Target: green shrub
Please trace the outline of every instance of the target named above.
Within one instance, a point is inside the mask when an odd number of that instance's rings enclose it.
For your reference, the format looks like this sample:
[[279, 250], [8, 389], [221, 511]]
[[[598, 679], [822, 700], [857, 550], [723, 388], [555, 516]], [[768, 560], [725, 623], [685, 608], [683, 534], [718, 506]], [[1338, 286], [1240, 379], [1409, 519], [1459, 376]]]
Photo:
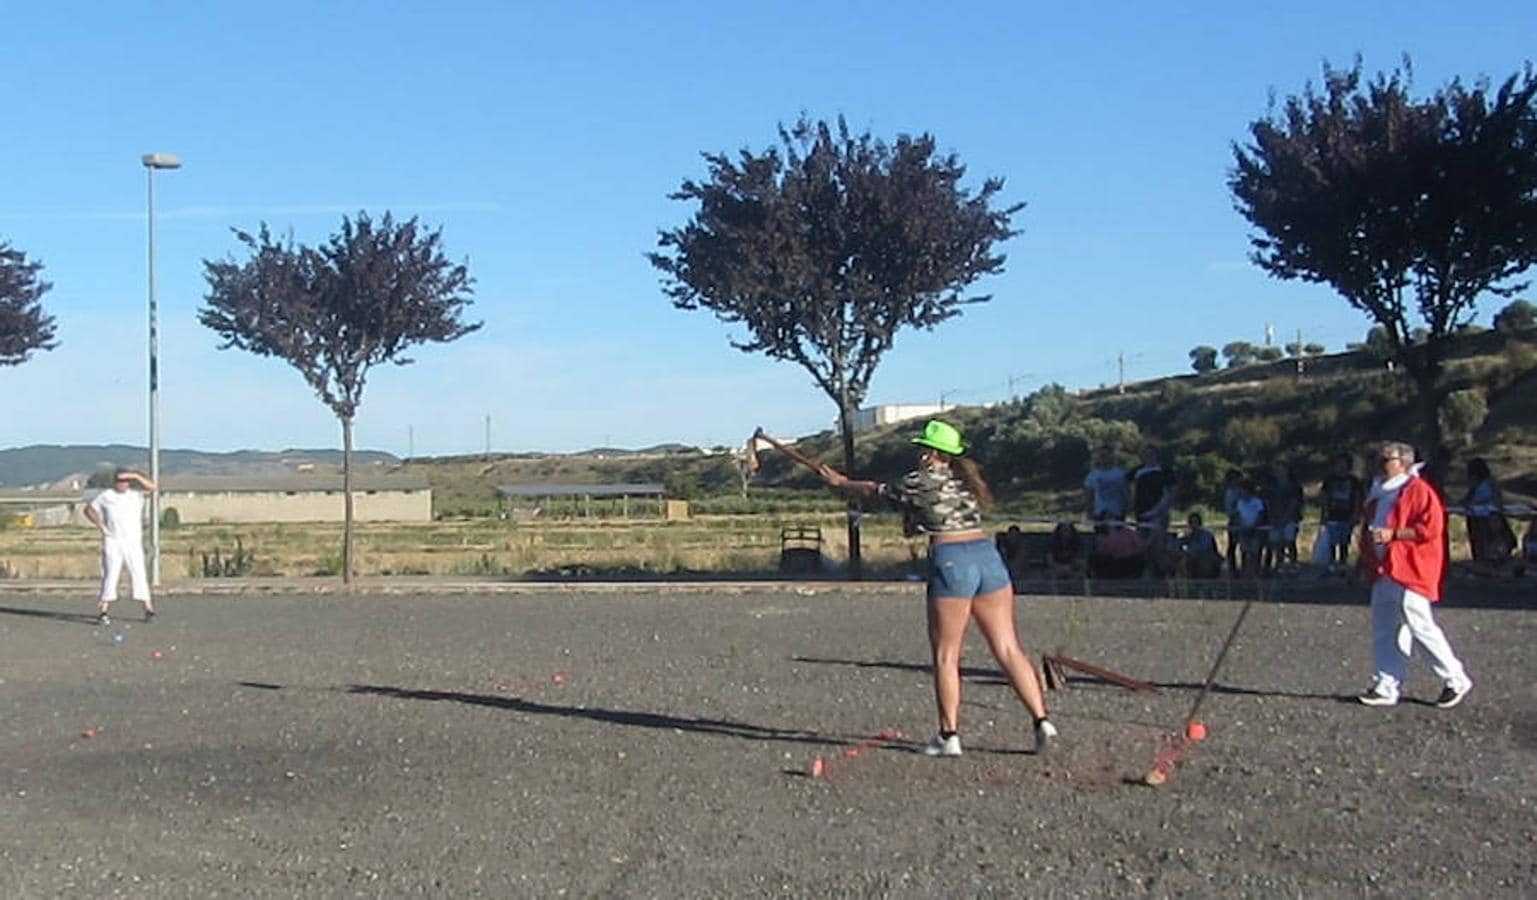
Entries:
[[1505, 377], [1512, 382], [1530, 372], [1533, 368], [1537, 368], [1537, 351], [1532, 344], [1520, 341], [1510, 340], [1503, 351], [1503, 364]]
[[1189, 456], [1176, 456], [1173, 461], [1172, 469], [1179, 486], [1179, 507], [1187, 511], [1196, 511], [1201, 504], [1213, 504], [1220, 509], [1224, 488], [1224, 479], [1229, 469], [1238, 468], [1220, 455], [1213, 453], [1202, 453]]
[[1261, 383], [1256, 393], [1257, 397], [1261, 404], [1272, 407], [1289, 405], [1297, 399], [1299, 392], [1298, 382], [1293, 377], [1279, 376], [1267, 379]]
[[1275, 418], [1270, 417], [1233, 418], [1222, 427], [1220, 445], [1223, 455], [1242, 460], [1248, 465], [1270, 458], [1281, 443], [1281, 430]]
[[1450, 438], [1460, 439], [1465, 446], [1471, 444], [1474, 435], [1483, 424], [1488, 415], [1488, 404], [1482, 392], [1474, 389], [1465, 389], [1451, 392], [1444, 398], [1438, 411], [1438, 420], [1443, 431]]

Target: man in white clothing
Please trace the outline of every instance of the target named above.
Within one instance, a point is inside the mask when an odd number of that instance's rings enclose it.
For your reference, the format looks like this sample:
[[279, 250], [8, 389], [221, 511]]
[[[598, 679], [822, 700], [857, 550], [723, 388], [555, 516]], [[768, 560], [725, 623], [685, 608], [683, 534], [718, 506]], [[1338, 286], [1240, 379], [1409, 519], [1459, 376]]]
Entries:
[[142, 526], [145, 503], [142, 491], [156, 491], [155, 483], [139, 473], [124, 468], [115, 472], [113, 488], [99, 493], [85, 508], [84, 516], [98, 527], [102, 535], [102, 580], [97, 620], [103, 625], [110, 624], [109, 607], [116, 598], [119, 577], [124, 567], [128, 568], [133, 599], [143, 604], [145, 622], [153, 621], [156, 615], [152, 601], [143, 552]]
[[1462, 701], [1474, 684], [1432, 614], [1432, 605], [1440, 600], [1446, 565], [1445, 533], [1446, 513], [1438, 492], [1418, 472], [1412, 446], [1390, 441], [1380, 446], [1381, 475], [1373, 483], [1363, 507], [1362, 567], [1373, 582], [1371, 597], [1375, 675], [1372, 687], [1358, 697], [1361, 703], [1371, 706], [1391, 706], [1398, 702], [1413, 648], [1417, 645], [1444, 686], [1434, 705], [1443, 708], [1452, 708]]

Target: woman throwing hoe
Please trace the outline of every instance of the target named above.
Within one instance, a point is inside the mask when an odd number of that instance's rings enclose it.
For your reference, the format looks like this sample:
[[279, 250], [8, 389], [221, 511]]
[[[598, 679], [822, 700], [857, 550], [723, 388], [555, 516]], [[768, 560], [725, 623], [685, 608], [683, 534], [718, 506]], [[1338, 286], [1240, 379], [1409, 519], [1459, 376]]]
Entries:
[[1014, 594], [1009, 574], [993, 542], [981, 529], [982, 514], [992, 497], [976, 463], [963, 457], [965, 449], [958, 429], [935, 419], [912, 442], [922, 447], [919, 467], [894, 483], [855, 480], [825, 464], [817, 470], [829, 486], [868, 496], [878, 496], [902, 508], [906, 536], [928, 535], [930, 544], [927, 596], [927, 614], [940, 733], [923, 751], [930, 756], [960, 756], [963, 752], [958, 733], [958, 715], [961, 695], [960, 664], [963, 642], [969, 622], [974, 618], [1011, 685], [1033, 717], [1036, 753], [1042, 752], [1058, 732], [1048, 719], [1041, 685], [1033, 664], [1018, 642], [1014, 616]]

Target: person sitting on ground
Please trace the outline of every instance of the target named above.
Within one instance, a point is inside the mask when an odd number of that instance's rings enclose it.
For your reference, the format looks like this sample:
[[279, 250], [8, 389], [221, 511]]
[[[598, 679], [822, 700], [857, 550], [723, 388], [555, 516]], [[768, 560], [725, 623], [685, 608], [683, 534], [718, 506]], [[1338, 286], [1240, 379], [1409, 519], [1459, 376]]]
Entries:
[[1204, 527], [1203, 518], [1199, 513], [1191, 512], [1187, 519], [1187, 533], [1179, 540], [1179, 571], [1187, 578], [1215, 578], [1220, 574], [1223, 558], [1214, 535]]
[[1116, 579], [1140, 578], [1145, 568], [1144, 546], [1132, 527], [1103, 518], [1097, 526], [1093, 546], [1087, 562], [1087, 570], [1092, 577]]
[[1082, 537], [1071, 522], [1061, 520], [1054, 528], [1048, 550], [1048, 562], [1054, 574], [1061, 575], [1073, 574], [1079, 571], [1082, 565]]
[[1028, 557], [1028, 548], [1025, 536], [1017, 524], [1011, 524], [1005, 531], [997, 534], [995, 541], [999, 552], [1004, 561], [1012, 580], [1019, 580], [1027, 574], [1031, 561]]
[[1504, 565], [1517, 546], [1517, 539], [1504, 516], [1503, 495], [1486, 461], [1481, 458], [1473, 458], [1467, 465], [1468, 489], [1460, 504], [1466, 519], [1466, 526], [1472, 558], [1476, 562], [1496, 566]]

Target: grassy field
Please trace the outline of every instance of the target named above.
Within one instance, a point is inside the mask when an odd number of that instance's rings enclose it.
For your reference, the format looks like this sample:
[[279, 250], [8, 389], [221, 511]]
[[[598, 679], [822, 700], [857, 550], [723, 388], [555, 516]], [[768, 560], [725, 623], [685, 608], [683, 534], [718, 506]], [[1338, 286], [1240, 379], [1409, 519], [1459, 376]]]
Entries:
[[[841, 514], [806, 514], [792, 518], [769, 516], [701, 516], [685, 521], [621, 519], [558, 519], [527, 523], [484, 518], [417, 524], [359, 524], [356, 551], [360, 575], [644, 576], [698, 573], [717, 575], [761, 575], [778, 571], [781, 524], [804, 523], [821, 527], [824, 555], [837, 566], [848, 558], [844, 520]], [[209, 565], [217, 561], [227, 567], [238, 552], [248, 557], [226, 575], [303, 577], [340, 575], [341, 524], [301, 523], [297, 524], [187, 525], [162, 531], [162, 573], [169, 579], [211, 577]], [[99, 573], [99, 544], [94, 530], [84, 528], [0, 529], [0, 578], [92, 578]], [[922, 571], [923, 542], [903, 538], [895, 516], [869, 516], [862, 523], [863, 555], [871, 575], [896, 577]], [[1461, 518], [1453, 516], [1451, 524], [1453, 559], [1469, 557]], [[1298, 550], [1306, 560], [1316, 532], [1316, 524], [1304, 524]], [[1027, 525], [1025, 530], [1045, 530], [1045, 525]], [[1009, 523], [1000, 520], [991, 526], [1001, 530]], [[1220, 521], [1210, 526], [1221, 536]]]
[[[710, 516], [681, 521], [606, 519], [558, 519], [528, 523], [483, 519], [414, 524], [361, 524], [355, 533], [359, 575], [453, 575], [762, 573], [778, 569], [781, 524], [804, 523], [821, 526], [826, 556], [841, 563], [848, 556], [844, 519], [840, 514], [809, 514], [788, 518], [765, 516]], [[246, 576], [299, 576], [340, 574], [341, 524], [302, 523], [298, 524], [188, 525], [162, 531], [162, 573], [167, 578], [205, 577], [204, 559], [227, 561], [239, 551], [250, 555]], [[26, 578], [88, 578], [99, 572], [98, 541], [94, 530], [83, 528], [21, 529], [0, 529], [0, 576]], [[921, 543], [902, 539], [896, 517], [867, 517], [862, 527], [864, 559], [878, 571], [904, 572], [924, 553]]]

